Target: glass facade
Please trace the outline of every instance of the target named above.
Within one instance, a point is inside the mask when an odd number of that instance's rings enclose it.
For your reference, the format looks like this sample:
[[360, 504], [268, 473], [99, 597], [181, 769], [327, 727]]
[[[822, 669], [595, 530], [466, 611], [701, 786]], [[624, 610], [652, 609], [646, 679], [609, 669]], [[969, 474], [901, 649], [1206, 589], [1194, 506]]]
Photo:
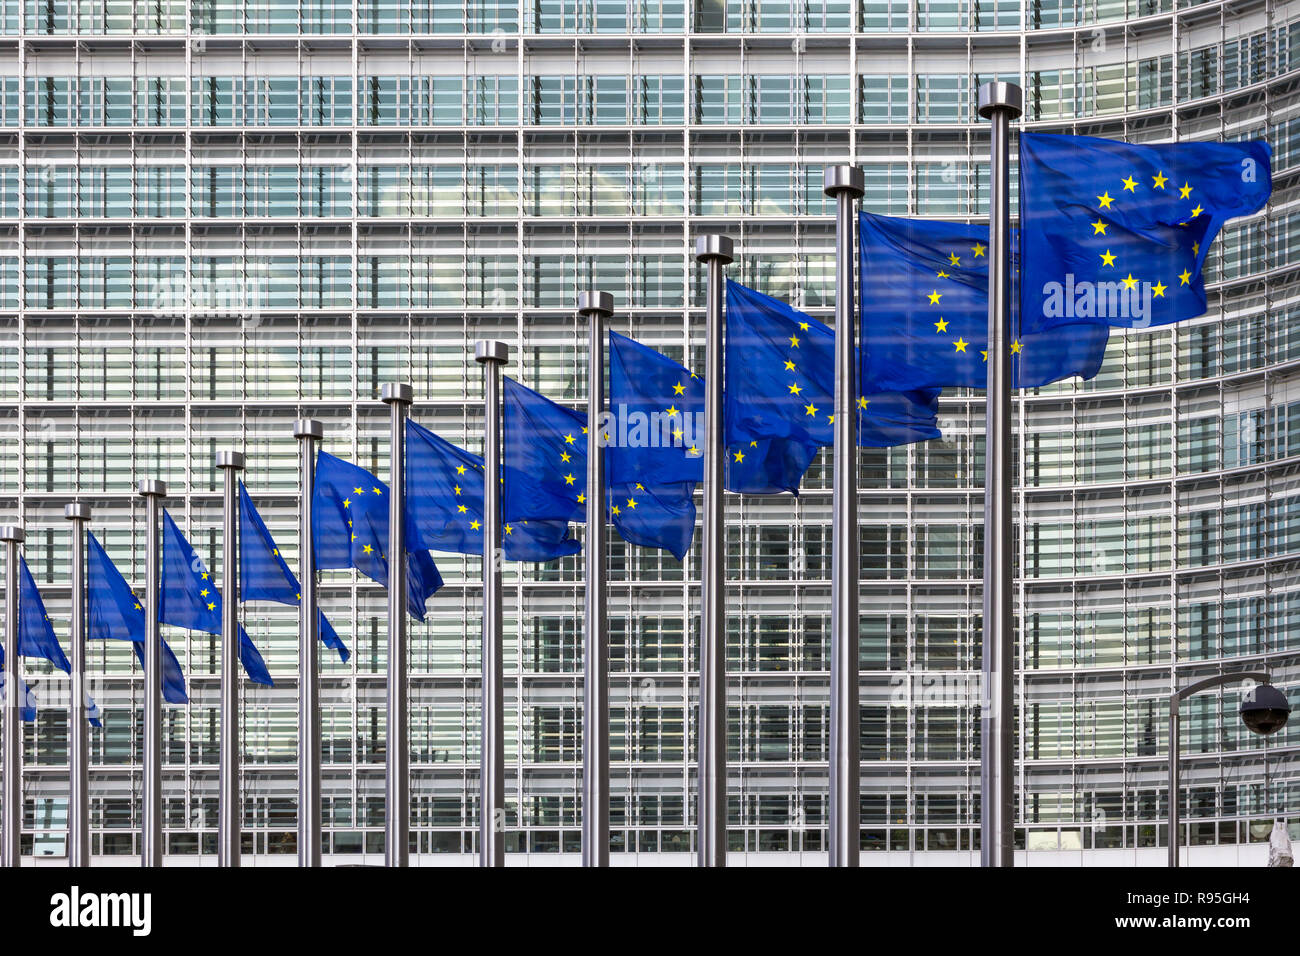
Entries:
[[[27, 525], [26, 556], [65, 643], [69, 610], [66, 501], [90, 502], [93, 530], [131, 582], [142, 586], [144, 510], [136, 479], [166, 479], [169, 509], [211, 568], [220, 573], [220, 448], [247, 452], [246, 482], [292, 566], [297, 566], [295, 417], [322, 419], [325, 449], [388, 477], [385, 381], [411, 382], [417, 421], [477, 452], [482, 382], [469, 353], [474, 338], [503, 338], [515, 347], [507, 372], [560, 401], [580, 402], [587, 380], [575, 295], [588, 287], [615, 294], [615, 327], [697, 368], [702, 363], [703, 285], [689, 250], [694, 234], [725, 231], [738, 245], [732, 277], [829, 319], [832, 311], [834, 228], [820, 170], [850, 159], [866, 169], [865, 208], [891, 214], [964, 219], [987, 214], [987, 125], [973, 115], [975, 85], [996, 77], [1024, 86], [1027, 127], [1134, 140], [1267, 138], [1274, 151], [1275, 196], [1263, 214], [1230, 224], [1209, 260], [1209, 313], [1177, 327], [1113, 336], [1101, 375], [1017, 396], [1018, 845], [1033, 850], [1155, 847], [1165, 844], [1167, 697], [1174, 663], [1187, 678], [1265, 662], [1288, 692], [1300, 673], [1300, 1], [1132, 0], [469, 0], [0, 0], [0, 509]], [[980, 670], [983, 396], [952, 390], [942, 399], [942, 441], [861, 453], [862, 848], [876, 852], [971, 851], [979, 846], [979, 718], [970, 688]], [[825, 454], [797, 498], [729, 498], [730, 847], [753, 852], [821, 851], [825, 843], [831, 502]], [[614, 542], [611, 562], [613, 849], [667, 853], [692, 849], [699, 548], [684, 561]], [[581, 765], [581, 563], [506, 568], [507, 845], [538, 856], [578, 850]], [[447, 585], [411, 630], [412, 841], [421, 863], [475, 850], [479, 719], [479, 560], [439, 555]], [[347, 572], [322, 577], [322, 605], [355, 655], [346, 665], [322, 651], [325, 851], [336, 862], [383, 851], [384, 592]], [[1300, 820], [1300, 723], [1265, 741], [1245, 732], [1230, 691], [1184, 704], [1185, 841], [1226, 846], [1265, 839], [1275, 812]], [[292, 863], [296, 821], [296, 611], [255, 603], [243, 615], [278, 684], [243, 688], [246, 850]], [[178, 857], [216, 854], [218, 639], [164, 627], [190, 681], [192, 704], [164, 709], [166, 851]], [[106, 859], [137, 854], [141, 674], [124, 642], [89, 647], [105, 728], [92, 734], [92, 845]], [[46, 707], [25, 733], [25, 844], [39, 854], [63, 852], [67, 749], [62, 677], [29, 660], [25, 669]]]

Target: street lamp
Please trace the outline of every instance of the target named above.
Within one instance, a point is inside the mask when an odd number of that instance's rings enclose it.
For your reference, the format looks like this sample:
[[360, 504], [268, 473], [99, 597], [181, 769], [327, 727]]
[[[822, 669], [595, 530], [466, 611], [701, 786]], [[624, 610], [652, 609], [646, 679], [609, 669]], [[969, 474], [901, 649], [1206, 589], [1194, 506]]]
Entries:
[[1245, 693], [1239, 711], [1243, 721], [1252, 732], [1262, 735], [1269, 735], [1282, 728], [1287, 722], [1291, 709], [1286, 697], [1280, 690], [1268, 683], [1269, 674], [1258, 671], [1244, 671], [1222, 674], [1200, 680], [1180, 690], [1175, 690], [1170, 694], [1169, 713], [1169, 812], [1168, 867], [1180, 867], [1179, 857], [1181, 847], [1180, 830], [1179, 768], [1180, 704], [1181, 700], [1207, 689], [1235, 682], [1255, 682]]

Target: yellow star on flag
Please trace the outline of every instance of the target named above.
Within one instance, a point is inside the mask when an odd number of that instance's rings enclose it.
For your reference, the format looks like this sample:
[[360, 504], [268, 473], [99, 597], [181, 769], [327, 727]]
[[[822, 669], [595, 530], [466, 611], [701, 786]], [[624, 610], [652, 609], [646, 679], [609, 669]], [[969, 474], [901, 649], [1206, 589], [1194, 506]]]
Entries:
[[1184, 272], [1179, 275], [1180, 285], [1189, 285], [1190, 283], [1191, 274], [1189, 270], [1184, 270]]
[[953, 343], [954, 344], [956, 352], [960, 352], [964, 353], [968, 344], [964, 339], [960, 338]]
[[1154, 297], [1164, 297], [1167, 286], [1159, 282], [1158, 281], [1152, 288], [1152, 293]]
[[947, 331], [948, 324], [942, 316], [935, 324], [937, 333], [939, 333]]
[[983, 244], [977, 243], [972, 247], [972, 255], [977, 258], [985, 255], [986, 248]]
[[1107, 224], [1103, 221], [1099, 219], [1098, 221], [1092, 224], [1094, 231], [1094, 235], [1106, 235]]
[[1136, 181], [1131, 176], [1125, 178], [1123, 181], [1124, 191], [1136, 191]]
[[1139, 282], [1130, 274], [1122, 281], [1126, 289], [1132, 289], [1136, 287]]
[[928, 297], [931, 305], [932, 304], [938, 305], [943, 294], [938, 293], [937, 290], [932, 290]]
[[1153, 179], [1153, 187], [1159, 189], [1163, 190], [1168, 179], [1161, 170]]
[[1113, 198], [1109, 196], [1108, 191], [1097, 197], [1099, 205], [1103, 209], [1109, 209], [1113, 201]]
[[1099, 255], [1103, 261], [1103, 265], [1113, 267], [1116, 256], [1108, 249]]

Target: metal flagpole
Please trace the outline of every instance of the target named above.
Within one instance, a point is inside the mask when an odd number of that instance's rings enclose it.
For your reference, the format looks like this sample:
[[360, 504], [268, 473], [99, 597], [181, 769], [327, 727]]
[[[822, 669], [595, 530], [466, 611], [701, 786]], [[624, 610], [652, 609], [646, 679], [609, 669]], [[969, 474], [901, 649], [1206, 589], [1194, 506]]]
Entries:
[[697, 735], [698, 782], [697, 787], [697, 862], [700, 867], [725, 867], [727, 862], [727, 746], [725, 565], [723, 395], [723, 267], [733, 261], [734, 245], [730, 237], [712, 234], [696, 237], [695, 258], [707, 266], [704, 459], [703, 468], [703, 517], [699, 664], [700, 678]]
[[981, 865], [1007, 867], [1014, 865], [1014, 680], [1012, 488], [1011, 387], [1007, 336], [1011, 312], [1009, 148], [1010, 122], [1022, 113], [1022, 88], [1008, 82], [989, 82], [979, 86], [978, 113], [991, 122], [989, 284], [983, 604], [983, 680], [981, 790]]
[[504, 866], [504, 787], [503, 662], [501, 566], [501, 399], [501, 370], [508, 359], [509, 347], [505, 342], [484, 340], [475, 344], [475, 358], [484, 369], [484, 461], [483, 546], [482, 679], [479, 849], [481, 866]]
[[143, 726], [142, 786], [141, 791], [141, 867], [161, 867], [163, 863], [161, 725], [162, 700], [161, 639], [159, 617], [161, 578], [160, 534], [161, 528], [161, 500], [167, 493], [167, 484], [161, 480], [141, 479], [138, 485], [138, 493], [146, 499], [146, 559]]
[[404, 867], [409, 865], [409, 748], [406, 604], [405, 491], [405, 428], [408, 409], [413, 399], [412, 387], [406, 384], [385, 384], [381, 391], [381, 400], [390, 407], [390, 473], [388, 567], [388, 630], [386, 803], [385, 864], [391, 867]]
[[71, 624], [70, 629], [72, 687], [69, 714], [69, 756], [68, 865], [72, 867], [86, 867], [90, 865], [89, 800], [89, 728], [86, 704], [86, 616], [85, 565], [86, 525], [91, 513], [89, 505], [78, 502], [65, 505], [65, 518], [72, 521], [72, 537], [70, 553]]
[[215, 464], [223, 474], [222, 625], [218, 827], [218, 867], [240, 867], [241, 849], [239, 666], [238, 565], [238, 473], [246, 467], [244, 454], [232, 451], [217, 452]]
[[0, 541], [4, 541], [6, 558], [5, 579], [4, 646], [5, 710], [3, 717], [2, 761], [3, 765], [3, 813], [0, 822], [0, 867], [17, 867], [21, 865], [20, 842], [22, 819], [22, 756], [21, 715], [25, 696], [20, 672], [18, 648], [18, 611], [20, 602], [18, 568], [18, 547], [25, 539], [24, 528], [14, 525], [0, 526]]
[[607, 529], [603, 446], [605, 322], [614, 309], [611, 293], [590, 290], [579, 295], [578, 312], [588, 318], [589, 365], [585, 554], [586, 589], [584, 608], [584, 684], [582, 858], [583, 866], [609, 866], [609, 710], [606, 583]]
[[294, 436], [299, 442], [300, 498], [299, 522], [300, 582], [299, 638], [298, 783], [298, 863], [300, 867], [319, 867], [321, 863], [321, 801], [320, 782], [321, 748], [318, 645], [319, 635], [316, 571], [312, 534], [312, 512], [316, 443], [323, 438], [323, 425], [317, 420], [303, 419], [294, 422]]
[[836, 200], [836, 265], [833, 502], [833, 528], [828, 850], [831, 867], [858, 867], [860, 847], [859, 581], [860, 567], [857, 497], [857, 389], [854, 300], [854, 202], [864, 194], [864, 177], [861, 168], [839, 164], [824, 170], [824, 192]]

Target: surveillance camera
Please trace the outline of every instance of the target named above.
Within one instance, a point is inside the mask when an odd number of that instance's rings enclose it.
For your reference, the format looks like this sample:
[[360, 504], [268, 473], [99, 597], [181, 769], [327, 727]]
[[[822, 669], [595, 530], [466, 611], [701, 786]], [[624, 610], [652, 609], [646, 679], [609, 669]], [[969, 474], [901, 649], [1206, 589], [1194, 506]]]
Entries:
[[1281, 729], [1287, 722], [1291, 709], [1285, 694], [1270, 684], [1261, 684], [1256, 686], [1243, 698], [1240, 708], [1240, 714], [1243, 721], [1252, 732], [1262, 735], [1269, 735]]

